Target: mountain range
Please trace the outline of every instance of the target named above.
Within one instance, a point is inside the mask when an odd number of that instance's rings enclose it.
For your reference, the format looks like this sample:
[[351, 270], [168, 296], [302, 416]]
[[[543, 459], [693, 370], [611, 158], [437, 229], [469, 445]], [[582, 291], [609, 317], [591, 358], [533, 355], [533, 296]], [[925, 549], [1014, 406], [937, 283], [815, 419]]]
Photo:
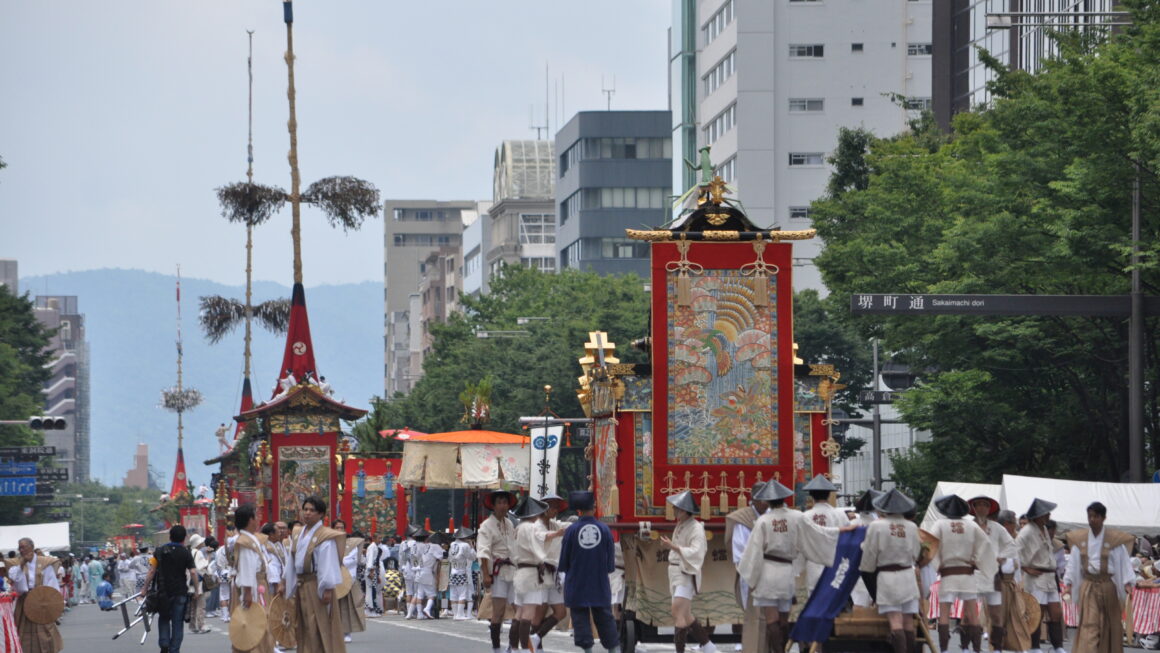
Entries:
[[[90, 352], [90, 410], [91, 478], [117, 487], [132, 464], [137, 442], [148, 443], [150, 464], [162, 489], [170, 488], [177, 453], [177, 416], [161, 408], [161, 391], [177, 384], [177, 327], [176, 276], [137, 270], [102, 269], [22, 278], [19, 289], [32, 295], [77, 295], [79, 311], [85, 315], [85, 333]], [[184, 452], [188, 476], [195, 486], [209, 482], [212, 469], [202, 463], [220, 453], [214, 432], [223, 422], [232, 425], [239, 408], [243, 375], [243, 330], [241, 326], [216, 345], [208, 344], [197, 323], [199, 298], [210, 294], [244, 300], [244, 288], [201, 279], [181, 278], [181, 326], [183, 345], [183, 386], [195, 388], [204, 395], [200, 406], [184, 414]], [[371, 396], [383, 394], [383, 284], [366, 282], [305, 288], [318, 372], [334, 387], [336, 399], [353, 406], [369, 409]], [[252, 346], [251, 378], [255, 401], [268, 399], [275, 385], [286, 341], [255, 325]], [[255, 282], [253, 293], [254, 303], [290, 296], [290, 287], [271, 282]]]

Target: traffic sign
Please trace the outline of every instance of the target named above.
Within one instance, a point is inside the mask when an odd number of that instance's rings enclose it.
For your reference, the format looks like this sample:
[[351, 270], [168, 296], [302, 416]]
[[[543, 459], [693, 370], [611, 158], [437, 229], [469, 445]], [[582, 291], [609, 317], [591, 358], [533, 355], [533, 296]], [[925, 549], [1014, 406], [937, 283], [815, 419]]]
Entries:
[[858, 397], [858, 402], [866, 404], [892, 404], [901, 393], [889, 391], [864, 390], [859, 392]]
[[33, 476], [37, 474], [37, 465], [35, 461], [0, 461], [0, 477], [25, 476]]
[[55, 446], [20, 446], [18, 447], [0, 447], [0, 458], [6, 458], [18, 456], [52, 456], [56, 454], [56, 450]]
[[37, 470], [36, 473], [37, 479], [41, 481], [63, 481], [67, 482], [69, 479], [68, 468], [46, 468]]
[[[1061, 315], [1112, 316], [1128, 317], [1130, 311], [1129, 295], [1034, 295], [970, 294], [906, 294], [902, 293], [882, 294], [861, 293], [851, 295], [851, 311], [856, 314], [965, 314], [988, 315]], [[1160, 306], [1160, 298], [1145, 297], [1145, 315], [1156, 315]]]
[[37, 485], [35, 477], [8, 477], [6, 478], [0, 478], [0, 496], [34, 496], [37, 492]]

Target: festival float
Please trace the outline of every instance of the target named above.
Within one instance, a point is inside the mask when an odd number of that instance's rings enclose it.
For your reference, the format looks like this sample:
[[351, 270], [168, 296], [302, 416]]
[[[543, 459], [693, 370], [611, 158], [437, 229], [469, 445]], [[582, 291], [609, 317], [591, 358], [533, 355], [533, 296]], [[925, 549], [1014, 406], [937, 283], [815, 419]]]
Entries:
[[792, 241], [813, 238], [814, 230], [790, 231], [762, 229], [751, 222], [703, 157], [701, 183], [691, 191], [689, 205], [671, 225], [651, 230], [626, 230], [629, 238], [649, 242], [651, 257], [651, 332], [634, 344], [649, 354], [649, 364], [626, 364], [616, 357], [616, 347], [603, 332], [592, 332], [580, 358], [579, 399], [591, 423], [591, 485], [597, 496], [597, 515], [617, 531], [624, 554], [626, 591], [624, 629], [626, 652], [638, 641], [655, 636], [657, 627], [671, 625], [666, 551], [659, 544], [660, 532], [674, 528], [669, 496], [688, 490], [695, 495], [709, 539], [701, 591], [694, 602], [693, 613], [710, 625], [740, 624], [744, 617], [734, 595], [735, 573], [723, 535], [727, 513], [746, 506], [752, 485], [773, 478], [795, 490], [797, 503], [805, 501], [801, 486], [818, 473], [830, 476], [830, 463], [841, 447], [831, 436], [831, 399], [840, 386], [840, 373], [830, 365], [806, 365], [796, 357], [793, 333]]

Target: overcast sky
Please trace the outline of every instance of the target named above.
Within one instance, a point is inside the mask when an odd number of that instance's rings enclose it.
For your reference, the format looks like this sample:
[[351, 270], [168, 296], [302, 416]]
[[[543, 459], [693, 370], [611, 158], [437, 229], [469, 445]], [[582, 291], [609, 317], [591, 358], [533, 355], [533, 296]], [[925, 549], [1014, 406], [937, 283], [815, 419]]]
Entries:
[[[279, 0], [3, 0], [0, 4], [0, 156], [9, 166], [0, 172], [0, 258], [19, 258], [21, 276], [107, 267], [137, 268], [168, 273], [180, 262], [184, 275], [237, 284], [244, 278], [244, 229], [221, 219], [213, 188], [245, 178], [247, 28], [254, 33], [254, 113], [255, 181], [289, 188], [285, 50], [286, 34]], [[616, 78], [613, 109], [666, 109], [668, 0], [300, 0], [294, 4], [299, 153], [303, 185], [329, 175], [354, 175], [375, 183], [384, 198], [490, 199], [493, 154], [501, 140], [531, 138], [529, 107], [534, 105], [537, 125], [544, 122], [546, 64], [554, 95], [561, 84], [563, 98], [552, 109], [552, 131], [578, 111], [605, 108], [601, 86]], [[382, 217], [352, 235], [329, 229], [321, 215], [304, 206], [304, 272], [307, 285], [382, 279]], [[289, 283], [291, 274], [288, 207], [255, 233], [255, 278]]]

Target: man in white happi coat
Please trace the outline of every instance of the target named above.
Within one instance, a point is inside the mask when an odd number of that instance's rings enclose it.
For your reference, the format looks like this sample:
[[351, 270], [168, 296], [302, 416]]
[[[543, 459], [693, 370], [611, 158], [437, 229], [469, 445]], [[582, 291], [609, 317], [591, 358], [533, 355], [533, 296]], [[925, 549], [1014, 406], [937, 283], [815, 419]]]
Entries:
[[947, 651], [950, 639], [950, 612], [956, 599], [963, 604], [960, 646], [963, 651], [973, 648], [976, 653], [981, 652], [982, 632], [977, 609], [978, 583], [976, 572], [987, 578], [994, 578], [998, 568], [996, 554], [986, 533], [975, 523], [966, 519], [970, 506], [955, 493], [937, 499], [935, 505], [945, 518], [937, 521], [931, 528], [930, 534], [939, 541], [939, 547], [930, 564], [940, 575], [938, 633], [940, 650]]
[[[867, 527], [877, 519], [878, 515], [873, 506], [873, 500], [885, 493], [871, 488], [862, 494], [854, 504], [856, 519], [850, 523], [860, 527]], [[851, 600], [854, 605], [860, 607], [871, 607], [873, 602], [863, 579], [859, 577], [851, 593]]]
[[[812, 507], [805, 512], [806, 517], [819, 526], [837, 528], [842, 528], [849, 525], [849, 520], [844, 511], [836, 508], [833, 504], [837, 489], [824, 475], [818, 474], [807, 484], [802, 489], [808, 492], [814, 503]], [[832, 564], [832, 560], [825, 564], [810, 561], [806, 561], [807, 583], [807, 589], [812, 593], [824, 569]]]
[[126, 553], [120, 552], [116, 565], [116, 569], [118, 584], [124, 597], [131, 596], [136, 593], [136, 575], [131, 563], [130, 557]]
[[374, 537], [369, 537], [367, 543], [365, 551], [364, 584], [365, 607], [367, 616], [382, 616], [382, 602], [381, 594], [382, 584], [382, 560], [388, 553], [385, 542], [381, 545], [376, 542]]
[[539, 609], [545, 603], [548, 586], [554, 583], [554, 567], [550, 573], [546, 568], [550, 540], [559, 537], [563, 532], [551, 531], [546, 517], [547, 504], [529, 496], [517, 507], [515, 514], [521, 521], [516, 530], [516, 540], [511, 557], [517, 568], [513, 581], [516, 597], [516, 620], [512, 627], [518, 629], [517, 640], [519, 644], [516, 650], [520, 653], [528, 653], [533, 647], [531, 636], [539, 625]]
[[662, 536], [659, 540], [664, 548], [668, 549], [668, 572], [671, 600], [671, 613], [674, 619], [674, 643], [677, 653], [684, 653], [686, 641], [690, 635], [701, 647], [702, 653], [715, 653], [717, 649], [705, 628], [692, 612], [692, 603], [700, 589], [704, 560], [707, 553], [707, 539], [703, 524], [693, 516], [699, 512], [691, 491], [687, 490], [670, 496], [665, 500], [674, 507], [674, 515], [676, 522], [671, 539]]
[[470, 619], [472, 615], [474, 587], [472, 581], [472, 566], [476, 559], [476, 552], [470, 541], [475, 534], [473, 530], [462, 525], [454, 534], [454, 539], [449, 548], [449, 565], [450, 569], [449, 586], [449, 600], [453, 606], [453, 620], [465, 620]]
[[564, 603], [563, 592], [563, 578], [557, 573], [563, 540], [562, 535], [570, 524], [557, 519], [558, 515], [568, 507], [568, 501], [555, 493], [549, 493], [541, 499], [548, 506], [542, 518], [548, 531], [561, 533], [548, 539], [545, 563], [545, 577], [549, 584], [545, 594], [544, 606], [539, 608], [538, 617], [538, 625], [531, 636], [534, 648], [538, 650], [542, 639], [564, 619], [567, 613]]
[[435, 601], [438, 597], [439, 572], [444, 552], [440, 544], [428, 540], [431, 535], [425, 530], [421, 530], [414, 536], [417, 543], [412, 551], [412, 558], [415, 564], [414, 569], [415, 601], [414, 609], [419, 619], [434, 619]]
[[[832, 564], [840, 531], [838, 527], [821, 526], [801, 512], [785, 506], [786, 499], [793, 496], [793, 491], [775, 480], [769, 480], [753, 499], [769, 502], [770, 509], [757, 520], [742, 557], [737, 573], [750, 585], [755, 604], [761, 608], [764, 616], [767, 641], [772, 651], [783, 651], [789, 635], [789, 616], [795, 593], [800, 558], [824, 566]], [[844, 530], [851, 530], [855, 527], [845, 526]]]
[[[765, 485], [763, 481], [752, 486], [750, 495], [751, 503], [726, 515], [725, 539], [731, 543], [729, 553], [731, 562], [738, 568], [756, 522], [769, 509], [769, 503], [755, 498]], [[761, 624], [761, 609], [750, 600], [750, 585], [739, 572], [736, 581], [735, 594], [738, 604], [744, 612], [744, 620], [741, 631], [742, 641], [734, 648], [750, 653], [756, 653], [767, 648], [764, 641], [764, 630]]]
[[1017, 566], [1016, 562], [1017, 554], [1013, 538], [1009, 535], [1005, 527], [995, 521], [995, 517], [1001, 509], [998, 501], [986, 495], [978, 495], [967, 500], [976, 524], [986, 535], [996, 556], [997, 575], [987, 577], [981, 568], [976, 570], [974, 575], [978, 591], [978, 600], [985, 605], [991, 626], [989, 641], [993, 650], [1002, 650], [1007, 631], [1003, 607], [1003, 583], [1012, 579]]
[[[508, 519], [507, 514], [515, 498], [511, 492], [497, 489], [484, 497], [484, 506], [493, 512], [480, 526], [477, 536], [477, 555], [481, 568], [482, 583], [485, 589], [490, 589], [491, 613], [489, 628], [493, 653], [501, 653], [500, 640], [502, 625], [508, 601], [515, 599], [513, 583], [516, 569], [512, 560], [515, 535], [515, 529]], [[519, 630], [513, 627], [509, 634], [509, 644], [512, 649], [519, 648], [518, 638]]]
[[[1016, 543], [1024, 579], [1024, 589], [1035, 597], [1041, 607], [1041, 621], [1047, 621], [1048, 633], [1054, 653], [1063, 653], [1064, 626], [1053, 543], [1047, 528], [1051, 511], [1058, 505], [1036, 497], [1026, 515], [1028, 522], [1017, 534]], [[1040, 649], [1039, 625], [1032, 630], [1032, 649]]]
[[288, 525], [283, 521], [262, 525], [261, 532], [265, 537], [265, 552], [268, 562], [268, 581], [270, 596], [280, 593], [283, 588], [282, 579], [284, 575], [288, 558], [288, 554], [284, 543], [289, 535]]
[[894, 653], [916, 652], [915, 618], [919, 611], [920, 590], [914, 567], [921, 552], [921, 544], [918, 534], [918, 527], [903, 516], [915, 509], [915, 502], [895, 488], [873, 500], [873, 507], [884, 516], [869, 525], [862, 545], [863, 555], [859, 571], [876, 576], [872, 587], [868, 587], [876, 601], [879, 613], [887, 615], [890, 631], [890, 640]]
[[414, 602], [415, 587], [414, 582], [414, 567], [412, 555], [417, 544], [413, 536], [422, 529], [412, 524], [407, 526], [404, 540], [399, 544], [398, 553], [398, 561], [399, 569], [404, 581], [403, 593], [400, 597], [400, 607], [399, 612], [403, 612], [402, 605], [406, 605], [406, 618], [410, 619], [418, 616], [412, 614], [412, 606]]

